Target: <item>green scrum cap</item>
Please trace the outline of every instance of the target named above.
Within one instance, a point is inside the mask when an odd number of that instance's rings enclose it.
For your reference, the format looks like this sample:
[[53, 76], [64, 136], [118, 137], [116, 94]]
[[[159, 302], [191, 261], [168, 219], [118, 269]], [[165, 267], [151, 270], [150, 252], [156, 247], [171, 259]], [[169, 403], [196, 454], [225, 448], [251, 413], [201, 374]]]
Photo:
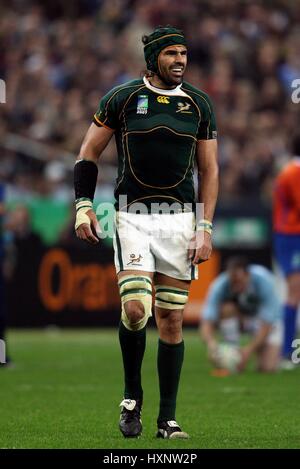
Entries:
[[182, 45], [187, 46], [185, 37], [182, 31], [170, 26], [164, 27], [158, 27], [148, 36], [143, 36], [144, 50], [144, 54], [147, 66], [147, 69], [155, 73], [159, 72], [158, 62], [158, 58], [161, 51], [165, 48], [169, 46], [176, 45]]

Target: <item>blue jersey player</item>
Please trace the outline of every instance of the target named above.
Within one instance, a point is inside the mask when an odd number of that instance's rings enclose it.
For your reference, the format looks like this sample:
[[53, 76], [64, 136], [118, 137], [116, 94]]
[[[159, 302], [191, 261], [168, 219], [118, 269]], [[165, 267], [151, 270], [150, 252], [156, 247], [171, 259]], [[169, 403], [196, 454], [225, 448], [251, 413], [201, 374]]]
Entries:
[[258, 364], [258, 369], [265, 372], [276, 371], [279, 362], [282, 340], [281, 305], [276, 290], [272, 273], [267, 269], [259, 265], [249, 264], [243, 257], [233, 257], [228, 261], [226, 271], [218, 276], [212, 284], [207, 297], [202, 314], [202, 324], [201, 331], [202, 337], [208, 348], [209, 356], [214, 357], [217, 345], [216, 333], [218, 329], [225, 340], [236, 345], [239, 341], [241, 332], [250, 332], [251, 339], [241, 350], [241, 361], [238, 368], [242, 371], [253, 354], [257, 354]]

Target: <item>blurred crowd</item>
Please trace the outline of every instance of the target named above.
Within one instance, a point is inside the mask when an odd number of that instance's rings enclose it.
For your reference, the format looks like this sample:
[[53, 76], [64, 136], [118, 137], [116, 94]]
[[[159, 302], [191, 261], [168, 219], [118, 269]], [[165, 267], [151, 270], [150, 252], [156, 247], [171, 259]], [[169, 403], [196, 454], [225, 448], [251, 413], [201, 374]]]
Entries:
[[[0, 3], [0, 78], [6, 81], [6, 104], [0, 104], [0, 179], [8, 184], [8, 197], [16, 197], [25, 200], [33, 194], [46, 195], [63, 200], [72, 200], [72, 156], [78, 153], [82, 139], [98, 106], [99, 100], [109, 89], [126, 81], [141, 76], [145, 68], [141, 37], [155, 26], [170, 24], [184, 30], [188, 40], [188, 66], [185, 79], [211, 96], [215, 107], [219, 133], [221, 176], [221, 203], [245, 199], [259, 199], [268, 203], [271, 196], [272, 182], [276, 169], [287, 156], [290, 138], [300, 121], [300, 105], [292, 102], [292, 81], [300, 77], [300, 3], [292, 0], [262, 1], [214, 0], [98, 0], [48, 0], [42, 1], [12, 0]], [[103, 155], [99, 181], [99, 193], [108, 198], [112, 196], [117, 160], [114, 144], [110, 144]], [[17, 147], [11, 143], [15, 134], [24, 138]], [[44, 145], [35, 147], [34, 141]]]

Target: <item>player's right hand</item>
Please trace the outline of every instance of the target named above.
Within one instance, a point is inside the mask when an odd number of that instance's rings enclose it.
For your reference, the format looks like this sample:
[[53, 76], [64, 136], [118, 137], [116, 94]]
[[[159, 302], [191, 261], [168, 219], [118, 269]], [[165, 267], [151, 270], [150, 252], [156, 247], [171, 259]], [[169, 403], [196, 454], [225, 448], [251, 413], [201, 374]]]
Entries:
[[78, 210], [76, 217], [75, 228], [76, 234], [78, 238], [88, 242], [91, 244], [97, 244], [99, 241], [99, 236], [102, 231], [97, 219], [95, 212], [91, 208], [85, 212]]
[[197, 265], [209, 259], [211, 255], [212, 251], [212, 244], [211, 235], [205, 231], [196, 231], [196, 232], [189, 244], [188, 256], [191, 260], [193, 265]]

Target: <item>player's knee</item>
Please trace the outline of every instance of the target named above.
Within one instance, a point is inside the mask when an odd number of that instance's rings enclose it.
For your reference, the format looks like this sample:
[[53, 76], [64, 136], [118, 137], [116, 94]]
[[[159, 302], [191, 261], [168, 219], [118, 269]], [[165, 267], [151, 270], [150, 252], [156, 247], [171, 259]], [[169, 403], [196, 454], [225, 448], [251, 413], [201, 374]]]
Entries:
[[125, 312], [130, 324], [132, 325], [140, 321], [144, 318], [145, 314], [145, 312], [143, 304], [139, 301], [135, 300], [131, 300], [131, 301], [126, 302], [124, 306]]
[[223, 319], [228, 319], [234, 317], [236, 317], [238, 314], [238, 310], [236, 305], [232, 302], [227, 301], [229, 302], [224, 302], [220, 307], [220, 318]]
[[147, 276], [129, 275], [122, 277], [119, 281], [119, 285], [122, 307], [122, 314], [121, 319], [125, 327], [130, 330], [139, 330], [146, 326], [148, 320], [152, 313], [152, 282]]
[[133, 331], [141, 329], [145, 327], [151, 314], [151, 304], [146, 305], [141, 302], [137, 300], [132, 300], [125, 303], [122, 308], [122, 312], [121, 319], [123, 323], [126, 328]]
[[182, 326], [183, 309], [188, 299], [188, 290], [178, 288], [170, 286], [158, 285], [156, 286], [155, 305], [159, 308], [158, 321], [158, 326], [160, 330], [160, 334], [165, 337], [175, 337], [181, 334]]
[[181, 332], [182, 328], [182, 320], [183, 316], [182, 314], [182, 310], [170, 310], [162, 319], [160, 322], [160, 327], [161, 331], [169, 336], [174, 336]]

